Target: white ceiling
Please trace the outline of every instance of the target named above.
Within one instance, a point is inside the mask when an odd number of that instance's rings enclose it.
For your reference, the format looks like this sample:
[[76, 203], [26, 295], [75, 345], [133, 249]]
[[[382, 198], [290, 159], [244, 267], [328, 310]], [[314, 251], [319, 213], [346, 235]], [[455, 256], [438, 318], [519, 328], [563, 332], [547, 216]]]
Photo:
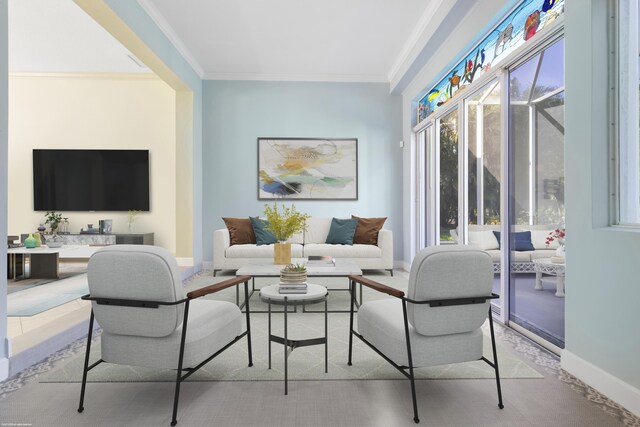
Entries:
[[[180, 0], [137, 0], [202, 78], [207, 79], [391, 82], [393, 88], [400, 77], [406, 76], [407, 64], [414, 63], [433, 30], [442, 28], [443, 21], [456, 22], [450, 18], [450, 10], [468, 9], [457, 7], [475, 0]], [[71, 0], [9, 0], [9, 67], [12, 72], [117, 72], [150, 73], [149, 69], [136, 63], [132, 54]]]
[[430, 17], [430, 7], [441, 0], [227, 0], [137, 0], [202, 77], [206, 79], [283, 80], [389, 82], [391, 76], [418, 35], [420, 28]]
[[149, 73], [150, 70], [135, 63], [128, 55], [134, 56], [71, 0], [8, 0], [9, 20], [9, 71], [16, 72], [113, 72]]

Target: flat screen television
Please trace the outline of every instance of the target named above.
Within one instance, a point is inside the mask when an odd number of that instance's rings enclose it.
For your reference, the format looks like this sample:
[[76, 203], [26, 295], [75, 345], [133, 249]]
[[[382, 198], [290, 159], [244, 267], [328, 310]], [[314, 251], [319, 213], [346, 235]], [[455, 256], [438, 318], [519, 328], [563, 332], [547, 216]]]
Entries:
[[33, 158], [34, 211], [125, 211], [132, 210], [149, 211], [149, 150], [111, 150], [33, 149]]

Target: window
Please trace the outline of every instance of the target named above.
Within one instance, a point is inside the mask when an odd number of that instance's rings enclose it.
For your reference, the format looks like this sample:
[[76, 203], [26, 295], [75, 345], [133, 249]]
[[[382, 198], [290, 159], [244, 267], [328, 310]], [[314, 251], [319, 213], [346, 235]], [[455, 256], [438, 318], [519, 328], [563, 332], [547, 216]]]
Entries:
[[639, 35], [638, 26], [640, 9], [638, 0], [619, 0], [617, 10], [617, 58], [615, 66], [617, 70], [617, 139], [616, 198], [616, 214], [613, 223], [621, 225], [640, 225], [640, 168], [639, 105], [640, 101], [639, 72]]

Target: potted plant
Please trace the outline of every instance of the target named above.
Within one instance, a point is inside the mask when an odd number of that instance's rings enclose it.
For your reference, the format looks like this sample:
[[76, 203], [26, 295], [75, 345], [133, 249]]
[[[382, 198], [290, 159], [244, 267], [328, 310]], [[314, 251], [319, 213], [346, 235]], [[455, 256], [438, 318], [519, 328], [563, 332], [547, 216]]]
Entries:
[[291, 264], [291, 244], [285, 241], [297, 233], [304, 231], [306, 227], [306, 220], [311, 216], [298, 212], [293, 204], [289, 207], [283, 205], [281, 211], [278, 206], [276, 201], [272, 207], [265, 203], [264, 215], [266, 216], [265, 228], [273, 233], [276, 238], [277, 242], [274, 246], [274, 264]]
[[46, 219], [45, 224], [48, 224], [50, 228], [51, 234], [56, 235], [59, 225], [62, 221], [62, 215], [53, 211], [52, 211], [45, 213], [45, 217]]

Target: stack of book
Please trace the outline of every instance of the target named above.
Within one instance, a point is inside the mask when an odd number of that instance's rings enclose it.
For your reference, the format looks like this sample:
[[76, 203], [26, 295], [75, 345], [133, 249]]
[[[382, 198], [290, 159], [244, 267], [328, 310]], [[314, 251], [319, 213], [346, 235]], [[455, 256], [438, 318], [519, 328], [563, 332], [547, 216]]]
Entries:
[[306, 270], [302, 271], [281, 271], [279, 289], [279, 294], [303, 294], [307, 293], [307, 274]]
[[333, 257], [329, 256], [309, 256], [307, 261], [307, 265], [309, 266], [318, 267], [334, 267], [335, 265], [335, 260]]

